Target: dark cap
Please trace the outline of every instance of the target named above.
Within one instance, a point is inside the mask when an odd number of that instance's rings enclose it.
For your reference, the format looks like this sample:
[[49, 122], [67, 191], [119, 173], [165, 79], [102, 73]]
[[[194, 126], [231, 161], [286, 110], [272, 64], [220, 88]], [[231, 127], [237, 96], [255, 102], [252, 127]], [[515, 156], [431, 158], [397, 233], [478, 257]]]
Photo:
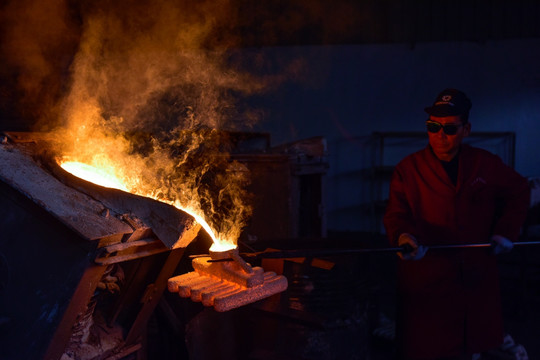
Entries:
[[471, 108], [472, 104], [469, 98], [462, 92], [458, 90], [449, 88], [442, 91], [437, 97], [435, 101], [432, 106], [425, 108], [425, 111], [429, 114], [433, 116], [440, 117], [460, 115], [467, 114]]

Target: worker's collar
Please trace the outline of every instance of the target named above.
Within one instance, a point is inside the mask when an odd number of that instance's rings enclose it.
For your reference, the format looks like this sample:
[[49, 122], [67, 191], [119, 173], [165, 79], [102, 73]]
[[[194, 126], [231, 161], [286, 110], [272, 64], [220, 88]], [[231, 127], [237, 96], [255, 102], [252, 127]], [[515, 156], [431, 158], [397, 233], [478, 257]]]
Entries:
[[449, 163], [455, 161], [459, 158], [462, 151], [463, 145], [460, 145], [458, 151], [451, 160], [447, 161], [439, 159], [433, 150], [432, 146], [429, 144], [428, 143], [428, 147], [432, 155], [438, 160], [444, 163]]

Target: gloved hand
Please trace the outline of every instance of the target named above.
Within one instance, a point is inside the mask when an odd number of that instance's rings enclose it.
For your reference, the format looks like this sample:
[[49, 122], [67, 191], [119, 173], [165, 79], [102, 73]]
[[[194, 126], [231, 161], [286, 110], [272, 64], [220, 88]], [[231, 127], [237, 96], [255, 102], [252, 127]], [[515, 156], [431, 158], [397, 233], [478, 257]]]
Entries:
[[428, 249], [426, 246], [419, 245], [416, 239], [412, 234], [404, 233], [399, 236], [398, 241], [398, 246], [402, 247], [407, 245], [411, 247], [413, 251], [407, 252], [398, 252], [399, 257], [404, 260], [419, 260], [423, 258]]
[[492, 251], [495, 255], [508, 252], [512, 250], [514, 246], [512, 242], [508, 239], [500, 235], [493, 235], [491, 238], [491, 246]]

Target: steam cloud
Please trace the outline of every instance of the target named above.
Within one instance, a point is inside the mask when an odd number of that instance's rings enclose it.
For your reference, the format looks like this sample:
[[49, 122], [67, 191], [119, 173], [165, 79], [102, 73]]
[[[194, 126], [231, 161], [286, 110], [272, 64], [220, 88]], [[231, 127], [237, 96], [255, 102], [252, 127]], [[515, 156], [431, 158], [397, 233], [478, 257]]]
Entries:
[[[9, 13], [22, 15], [39, 27], [13, 24], [12, 43], [6, 43], [6, 47], [20, 49], [12, 58], [19, 70], [20, 89], [26, 97], [41, 105], [35, 111], [40, 119], [39, 129], [54, 130], [63, 146], [57, 151], [66, 157], [98, 166], [113, 167], [121, 179], [137, 179], [130, 186], [133, 192], [150, 195], [166, 201], [198, 207], [219, 237], [235, 241], [251, 212], [246, 186], [249, 182], [249, 173], [245, 167], [229, 160], [227, 153], [229, 143], [226, 131], [247, 129], [257, 118], [254, 112], [238, 110], [235, 102], [239, 98], [262, 91], [271, 83], [279, 80], [257, 78], [227, 64], [228, 51], [233, 44], [216, 37], [216, 29], [227, 28], [237, 15], [228, 0], [188, 1], [151, 0], [70, 2], [59, 0], [51, 0], [42, 5], [39, 1], [12, 2], [6, 8]], [[50, 53], [67, 54], [60, 44], [77, 44], [76, 48], [69, 60], [45, 61], [54, 57]], [[49, 77], [70, 62], [69, 72], [63, 82]], [[47, 84], [63, 84], [47, 92]], [[42, 19], [39, 14], [45, 9], [49, 19]], [[43, 101], [35, 101], [40, 95]]]
[[[233, 130], [246, 125], [246, 117], [236, 113], [233, 94], [248, 95], [263, 88], [262, 83], [248, 75], [227, 67], [224, 61], [227, 46], [209, 48], [211, 33], [229, 12], [226, 1], [193, 2], [189, 12], [165, 0], [145, 2], [134, 1], [125, 6], [107, 7], [106, 11], [100, 6], [86, 10], [80, 45], [72, 66], [72, 84], [71, 91], [65, 102], [65, 121], [73, 147], [66, 152], [87, 157], [98, 149], [105, 154], [117, 154], [112, 159], [125, 173], [123, 178], [139, 178], [139, 183], [132, 187], [132, 191], [153, 196], [202, 213], [218, 238], [232, 242], [236, 241], [244, 223], [251, 213], [246, 186], [249, 180], [247, 169], [229, 160], [222, 130]], [[129, 156], [118, 156], [118, 150]]]
[[[155, 132], [160, 129], [170, 130], [175, 127], [192, 128], [202, 126], [221, 129], [233, 129], [239, 126], [232, 121], [241, 118], [243, 126], [249, 125], [244, 118], [230, 111], [235, 107], [232, 93], [247, 95], [263, 88], [263, 84], [248, 75], [227, 67], [224, 60], [229, 44], [222, 43], [217, 47], [211, 47], [215, 27], [227, 19], [230, 12], [227, 0], [188, 3], [189, 11], [166, 0], [156, 1], [152, 0], [123, 3], [105, 1], [92, 2], [92, 8], [85, 11], [81, 41], [72, 66], [73, 82], [70, 95], [66, 103], [69, 122], [73, 117], [69, 109], [76, 111], [81, 102], [93, 104], [101, 109], [101, 115], [106, 121], [113, 117], [122, 119], [124, 128]], [[105, 11], [99, 4], [109, 5]]]

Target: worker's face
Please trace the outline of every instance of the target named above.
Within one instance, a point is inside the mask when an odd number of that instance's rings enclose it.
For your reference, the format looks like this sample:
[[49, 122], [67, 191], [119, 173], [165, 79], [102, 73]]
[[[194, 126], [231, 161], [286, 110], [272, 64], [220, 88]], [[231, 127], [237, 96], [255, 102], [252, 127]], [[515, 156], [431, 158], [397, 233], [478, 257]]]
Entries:
[[[468, 136], [470, 132], [470, 123], [463, 124], [460, 115], [456, 116], [450, 116], [442, 117], [430, 116], [426, 123], [433, 130], [437, 130], [437, 124], [442, 125], [437, 132], [432, 132], [428, 131], [429, 138], [429, 142], [435, 154], [440, 160], [449, 161], [457, 154], [464, 137]], [[447, 127], [446, 131], [442, 128], [446, 125], [454, 125]], [[457, 127], [455, 134], [448, 134], [448, 133], [453, 133], [456, 129], [452, 127]]]

